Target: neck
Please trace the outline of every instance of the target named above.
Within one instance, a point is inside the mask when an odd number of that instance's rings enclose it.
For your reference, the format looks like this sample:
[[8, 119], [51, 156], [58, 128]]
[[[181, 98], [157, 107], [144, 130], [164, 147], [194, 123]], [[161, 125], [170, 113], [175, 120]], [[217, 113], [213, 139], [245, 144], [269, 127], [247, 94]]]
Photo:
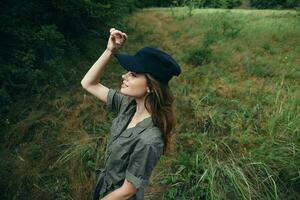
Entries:
[[135, 98], [136, 102], [136, 109], [135, 116], [138, 118], [145, 118], [151, 116], [151, 115], [152, 114], [147, 111], [145, 105], [144, 107], [145, 98], [139, 99], [140, 98]]

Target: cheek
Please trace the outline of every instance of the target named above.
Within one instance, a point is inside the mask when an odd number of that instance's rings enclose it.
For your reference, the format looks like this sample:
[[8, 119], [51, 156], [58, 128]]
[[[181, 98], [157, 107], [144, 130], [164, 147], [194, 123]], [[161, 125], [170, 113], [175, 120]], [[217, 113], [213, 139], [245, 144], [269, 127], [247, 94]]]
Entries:
[[133, 84], [132, 85], [132, 89], [133, 89], [135, 94], [137, 95], [135, 96], [140, 96], [145, 94], [146, 90], [146, 88], [147, 86], [145, 81], [139, 81], [141, 80], [137, 81]]

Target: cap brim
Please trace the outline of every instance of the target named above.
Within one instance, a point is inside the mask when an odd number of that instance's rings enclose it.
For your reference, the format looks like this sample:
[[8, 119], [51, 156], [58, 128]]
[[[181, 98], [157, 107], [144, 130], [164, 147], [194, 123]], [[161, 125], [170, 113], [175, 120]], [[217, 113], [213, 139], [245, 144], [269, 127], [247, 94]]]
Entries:
[[114, 55], [117, 59], [120, 65], [124, 68], [129, 71], [138, 72], [145, 72], [143, 67], [134, 56], [123, 54], [114, 54]]

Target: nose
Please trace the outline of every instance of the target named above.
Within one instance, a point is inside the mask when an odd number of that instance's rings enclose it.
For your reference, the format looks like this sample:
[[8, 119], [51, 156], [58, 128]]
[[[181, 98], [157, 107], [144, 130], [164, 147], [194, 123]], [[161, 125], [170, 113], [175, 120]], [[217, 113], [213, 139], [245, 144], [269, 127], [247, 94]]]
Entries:
[[122, 75], [123, 80], [124, 79], [127, 79], [128, 75], [130, 72], [128, 72]]
[[127, 78], [127, 73], [125, 74], [123, 74], [122, 77], [123, 80]]

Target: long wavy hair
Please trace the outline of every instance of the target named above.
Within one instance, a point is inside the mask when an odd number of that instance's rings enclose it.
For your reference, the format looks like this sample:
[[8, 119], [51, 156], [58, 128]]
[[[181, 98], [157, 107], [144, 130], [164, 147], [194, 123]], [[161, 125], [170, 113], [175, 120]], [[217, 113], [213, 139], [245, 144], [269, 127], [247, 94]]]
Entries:
[[170, 153], [171, 149], [173, 130], [176, 124], [176, 117], [174, 108], [173, 103], [175, 99], [168, 85], [162, 83], [158, 81], [149, 74], [144, 72], [144, 74], [147, 80], [147, 84], [151, 92], [146, 94], [144, 105], [148, 112], [151, 113], [154, 125], [158, 126], [163, 134], [164, 146], [163, 154]]

